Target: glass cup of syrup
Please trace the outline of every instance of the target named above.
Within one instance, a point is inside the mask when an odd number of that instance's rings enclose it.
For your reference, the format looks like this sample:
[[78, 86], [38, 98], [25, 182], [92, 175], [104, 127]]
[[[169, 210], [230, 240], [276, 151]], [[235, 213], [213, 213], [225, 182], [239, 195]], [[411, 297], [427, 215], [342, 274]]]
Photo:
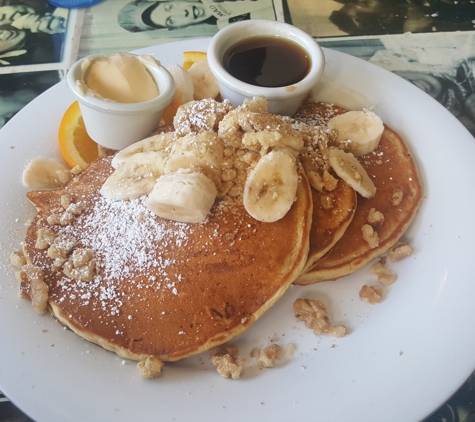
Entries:
[[323, 75], [325, 63], [323, 51], [311, 36], [294, 26], [280, 22], [263, 20], [249, 20], [235, 23], [219, 31], [213, 38], [208, 48], [208, 60], [211, 71], [217, 79], [222, 97], [230, 100], [234, 106], [240, 105], [245, 99], [260, 95], [265, 96], [269, 104], [269, 113], [292, 116], [306, 96], [315, 86]]

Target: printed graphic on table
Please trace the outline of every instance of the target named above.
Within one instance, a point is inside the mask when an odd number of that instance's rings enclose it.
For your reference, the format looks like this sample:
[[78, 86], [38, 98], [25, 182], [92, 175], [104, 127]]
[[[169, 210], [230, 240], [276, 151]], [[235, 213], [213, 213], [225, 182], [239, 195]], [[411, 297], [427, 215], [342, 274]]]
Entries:
[[459, 31], [473, 31], [475, 27], [475, 3], [470, 0], [326, 0], [319, 0], [318, 5], [312, 1], [306, 0], [283, 0], [288, 13], [285, 20], [303, 29], [314, 37], [357, 36], [367, 36], [391, 34], [444, 32]]

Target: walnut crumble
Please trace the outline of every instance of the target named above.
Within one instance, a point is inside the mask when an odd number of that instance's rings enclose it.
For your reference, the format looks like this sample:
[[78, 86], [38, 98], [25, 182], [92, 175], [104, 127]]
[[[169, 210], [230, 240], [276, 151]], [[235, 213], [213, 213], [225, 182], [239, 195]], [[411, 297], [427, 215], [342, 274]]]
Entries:
[[391, 261], [398, 261], [406, 257], [412, 255], [413, 251], [412, 247], [406, 242], [397, 242], [388, 252], [388, 256]]
[[327, 310], [324, 304], [320, 300], [302, 299], [297, 299], [293, 304], [294, 313], [298, 320], [303, 321], [306, 327], [312, 329], [316, 335], [327, 333], [333, 337], [342, 337], [348, 334], [348, 330], [346, 326], [342, 325], [333, 326], [330, 321], [327, 315]]
[[31, 264], [26, 264], [16, 273], [16, 277], [20, 284], [19, 293], [20, 298], [25, 299], [31, 299], [34, 310], [39, 314], [44, 314], [47, 309], [49, 287], [44, 281], [43, 271], [38, 267]]
[[368, 244], [371, 250], [379, 246], [379, 238], [378, 233], [374, 230], [372, 226], [368, 224], [364, 224], [361, 228], [361, 230], [363, 238]]
[[161, 360], [153, 356], [150, 356], [145, 359], [137, 363], [137, 368], [140, 374], [143, 379], [157, 378], [161, 375], [164, 364]]
[[212, 362], [217, 368], [218, 373], [224, 378], [238, 379], [240, 376], [243, 368], [243, 364], [242, 359], [238, 355], [238, 350], [236, 346], [219, 346], [213, 348], [209, 351], [211, 358]]
[[22, 250], [19, 250], [12, 253], [9, 258], [12, 265], [19, 269], [20, 269], [25, 265], [27, 264], [27, 261]]
[[383, 291], [381, 287], [376, 285], [373, 286], [363, 285], [359, 293], [360, 298], [371, 304], [373, 304], [380, 303], [382, 299]]
[[376, 210], [375, 208], [371, 208], [368, 214], [367, 219], [368, 224], [369, 224], [374, 227], [378, 227], [382, 225], [384, 221], [384, 216], [381, 212]]
[[373, 264], [370, 268], [370, 273], [377, 275], [379, 282], [383, 284], [388, 285], [394, 283], [397, 279], [397, 275], [390, 272], [386, 265], [386, 258], [382, 257], [378, 263]]
[[271, 368], [275, 366], [275, 360], [281, 360], [283, 357], [283, 352], [281, 347], [277, 343], [267, 347], [263, 350], [263, 354], [259, 357], [258, 362], [261, 367]]

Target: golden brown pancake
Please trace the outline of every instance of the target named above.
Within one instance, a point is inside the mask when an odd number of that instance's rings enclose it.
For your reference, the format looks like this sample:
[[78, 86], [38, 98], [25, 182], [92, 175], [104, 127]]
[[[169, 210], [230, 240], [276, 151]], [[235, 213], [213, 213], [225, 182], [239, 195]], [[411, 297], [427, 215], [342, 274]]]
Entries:
[[304, 268], [303, 273], [312, 267], [314, 263], [318, 260], [335, 245], [344, 234], [352, 220], [356, 209], [356, 192], [347, 184], [340, 180], [335, 190], [328, 192], [322, 192], [312, 189], [313, 207], [312, 224], [310, 234], [310, 246], [308, 258]]
[[[127, 201], [114, 201], [103, 198], [98, 191], [112, 171], [109, 157], [95, 162], [61, 189], [30, 192], [28, 197], [38, 210], [27, 230], [24, 247], [28, 262], [44, 269], [45, 281], [49, 287], [49, 308], [59, 321], [86, 339], [116, 353], [122, 357], [139, 360], [152, 355], [163, 361], [172, 361], [184, 358], [223, 343], [243, 332], [277, 301], [301, 272], [307, 258], [312, 211], [312, 198], [306, 177], [301, 173], [296, 202], [284, 218], [274, 223], [261, 223], [249, 216], [241, 203], [229, 198], [216, 204], [206, 222], [197, 224], [185, 224], [162, 219], [145, 209], [142, 199]], [[52, 260], [46, 251], [34, 248], [39, 228], [53, 229], [57, 233], [67, 234], [75, 239], [78, 247], [90, 248], [98, 262], [93, 280], [81, 282], [67, 277], [62, 270], [51, 271]], [[66, 192], [73, 203], [85, 206], [84, 210], [68, 226], [50, 225], [45, 221], [49, 215], [64, 211], [59, 202]]]
[[[322, 192], [312, 188], [313, 206], [313, 211], [312, 226], [310, 234], [310, 248], [307, 262], [303, 271], [303, 273], [307, 272], [313, 265], [318, 260], [335, 245], [345, 232], [352, 220], [357, 206], [357, 193], [346, 183], [340, 179], [335, 189], [331, 191], [323, 189]], [[302, 122], [310, 126], [321, 125], [325, 123], [327, 109], [327, 105], [322, 103], [308, 102], [303, 102], [294, 116], [295, 120]]]
[[[337, 244], [294, 282], [297, 284], [308, 284], [328, 280], [333, 280], [352, 273], [370, 262], [376, 257], [384, 253], [396, 243], [405, 232], [413, 220], [422, 199], [422, 187], [416, 165], [409, 150], [400, 136], [386, 125], [378, 148], [374, 152], [358, 158], [360, 162], [374, 182], [377, 189], [375, 197], [368, 199], [359, 196], [356, 211], [352, 221]], [[369, 212], [373, 208], [384, 215], [384, 222], [381, 226], [373, 228], [379, 235], [379, 245], [372, 249], [363, 238], [361, 228], [366, 224]], [[314, 121], [321, 121], [329, 118], [336, 114], [345, 112], [343, 108], [321, 104], [315, 104], [312, 109], [316, 116]], [[396, 198], [399, 194], [402, 198], [399, 204]]]

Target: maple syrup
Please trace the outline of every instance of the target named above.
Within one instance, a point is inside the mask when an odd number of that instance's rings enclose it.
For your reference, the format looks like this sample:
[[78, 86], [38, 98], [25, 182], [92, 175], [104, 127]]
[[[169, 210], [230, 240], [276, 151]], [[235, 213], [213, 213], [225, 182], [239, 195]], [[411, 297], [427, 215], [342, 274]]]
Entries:
[[276, 37], [254, 37], [256, 38], [247, 39], [231, 47], [225, 54], [223, 60], [223, 64], [226, 70], [233, 76], [243, 82], [260, 87], [280, 87], [292, 85], [302, 80], [308, 74], [310, 67], [310, 60], [306, 51], [297, 44], [291, 41]]

